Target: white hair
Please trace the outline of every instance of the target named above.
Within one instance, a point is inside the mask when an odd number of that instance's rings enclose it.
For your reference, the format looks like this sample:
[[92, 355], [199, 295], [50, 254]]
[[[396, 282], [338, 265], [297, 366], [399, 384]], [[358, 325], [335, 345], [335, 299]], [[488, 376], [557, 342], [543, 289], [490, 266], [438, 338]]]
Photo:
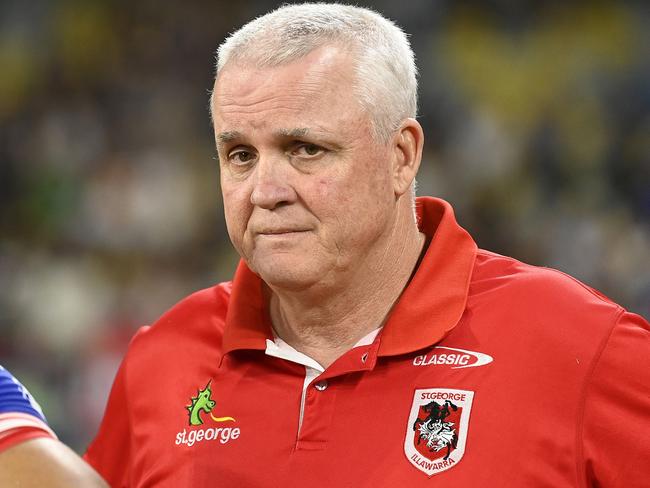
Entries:
[[406, 34], [391, 21], [370, 9], [340, 4], [306, 3], [283, 6], [250, 22], [229, 36], [218, 48], [217, 55], [216, 76], [229, 62], [250, 63], [258, 67], [277, 66], [302, 58], [315, 49], [327, 45], [340, 45], [350, 49], [355, 61], [356, 78], [354, 87], [361, 106], [370, 116], [373, 134], [377, 140], [386, 142], [405, 118], [417, 116], [417, 72], [413, 53]]

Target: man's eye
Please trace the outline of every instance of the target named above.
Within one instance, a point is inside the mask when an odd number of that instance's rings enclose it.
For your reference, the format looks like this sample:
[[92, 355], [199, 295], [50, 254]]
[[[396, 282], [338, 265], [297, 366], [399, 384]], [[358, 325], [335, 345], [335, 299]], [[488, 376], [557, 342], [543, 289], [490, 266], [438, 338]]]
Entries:
[[244, 150], [238, 150], [232, 152], [228, 155], [228, 159], [234, 164], [239, 164], [239, 165], [248, 163], [254, 159], [255, 155], [253, 152]]
[[294, 155], [301, 156], [306, 156], [311, 157], [316, 156], [323, 152], [323, 148], [315, 144], [308, 144], [307, 143], [296, 146], [292, 152]]

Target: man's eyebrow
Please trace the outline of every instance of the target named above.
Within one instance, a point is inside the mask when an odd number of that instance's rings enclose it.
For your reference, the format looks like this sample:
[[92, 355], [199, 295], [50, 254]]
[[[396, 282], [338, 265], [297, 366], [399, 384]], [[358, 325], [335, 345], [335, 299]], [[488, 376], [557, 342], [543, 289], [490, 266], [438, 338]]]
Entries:
[[282, 137], [297, 138], [301, 138], [306, 136], [309, 132], [309, 128], [294, 128], [292, 129], [282, 129], [276, 133]]
[[217, 136], [217, 143], [219, 144], [223, 144], [231, 142], [236, 139], [241, 137], [241, 133], [237, 131], [224, 131], [226, 132], [219, 133]]

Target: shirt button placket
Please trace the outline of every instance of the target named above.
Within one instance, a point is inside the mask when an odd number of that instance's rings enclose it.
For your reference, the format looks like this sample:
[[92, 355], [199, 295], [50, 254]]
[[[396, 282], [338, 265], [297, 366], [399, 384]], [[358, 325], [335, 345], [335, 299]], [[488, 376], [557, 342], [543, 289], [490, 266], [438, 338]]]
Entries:
[[336, 388], [333, 388], [329, 381], [325, 379], [320, 379], [312, 383], [308, 388], [306, 398], [303, 414], [303, 419], [300, 428], [296, 445], [297, 450], [319, 451], [325, 449], [328, 440], [330, 436], [331, 425], [334, 414], [334, 410], [336, 402]]

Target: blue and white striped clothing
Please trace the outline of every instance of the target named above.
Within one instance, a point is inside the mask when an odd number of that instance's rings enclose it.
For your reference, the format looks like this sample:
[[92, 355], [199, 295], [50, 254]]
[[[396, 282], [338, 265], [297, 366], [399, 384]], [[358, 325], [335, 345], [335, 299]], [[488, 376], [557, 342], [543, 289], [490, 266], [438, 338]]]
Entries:
[[25, 387], [8, 371], [0, 365], [0, 451], [27, 440], [43, 436], [57, 439], [55, 434], [49, 427], [41, 408]]
[[40, 406], [24, 386], [8, 371], [4, 367], [0, 366], [0, 414], [18, 412], [27, 414], [36, 417], [42, 421], [47, 422]]

